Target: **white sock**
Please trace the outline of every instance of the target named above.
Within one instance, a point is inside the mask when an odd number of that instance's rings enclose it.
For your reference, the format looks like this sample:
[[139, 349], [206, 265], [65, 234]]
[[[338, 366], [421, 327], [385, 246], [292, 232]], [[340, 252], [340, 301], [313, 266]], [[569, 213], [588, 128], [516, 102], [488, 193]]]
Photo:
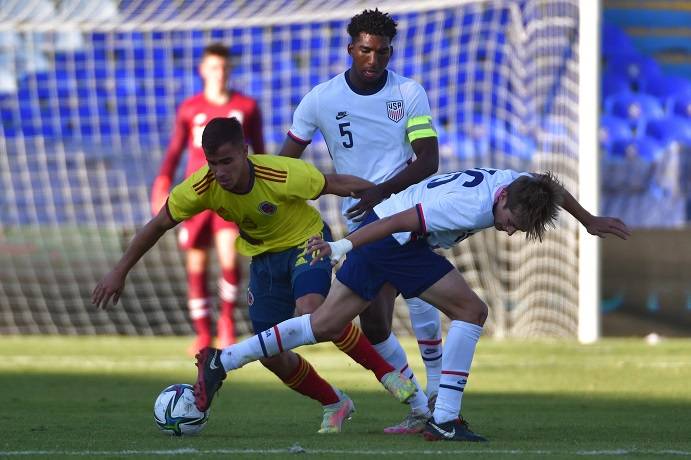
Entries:
[[311, 315], [307, 314], [284, 321], [269, 329], [224, 349], [221, 354], [221, 361], [226, 371], [239, 368], [250, 362], [266, 357], [273, 356], [280, 353], [303, 345], [316, 343], [310, 321]]
[[415, 384], [418, 390], [412, 398], [408, 401], [411, 407], [411, 410], [417, 413], [425, 413], [429, 410], [427, 406], [427, 397], [408, 364], [406, 354], [393, 332], [386, 340], [373, 346], [383, 359], [406, 377], [410, 378]]
[[463, 393], [469, 374], [476, 346], [482, 332], [482, 327], [474, 324], [456, 320], [451, 322], [445, 344], [439, 390], [434, 410], [434, 420], [438, 423], [443, 423], [457, 418], [460, 413]]
[[409, 309], [410, 317], [413, 329], [416, 336], [422, 359], [426, 369], [427, 381], [427, 390], [426, 392], [428, 396], [438, 392], [442, 363], [442, 356], [441, 321], [439, 312], [435, 307], [419, 298], [406, 299]]

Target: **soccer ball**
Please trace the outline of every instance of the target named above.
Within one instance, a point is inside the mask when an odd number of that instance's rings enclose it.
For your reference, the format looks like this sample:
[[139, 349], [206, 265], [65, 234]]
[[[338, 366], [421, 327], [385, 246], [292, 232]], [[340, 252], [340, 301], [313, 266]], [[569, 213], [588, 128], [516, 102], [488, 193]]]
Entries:
[[193, 435], [200, 433], [206, 424], [209, 416], [209, 411], [203, 412], [196, 409], [192, 385], [186, 384], [173, 384], [164, 389], [157, 398], [154, 405], [154, 420], [159, 429], [164, 433], [174, 436]]

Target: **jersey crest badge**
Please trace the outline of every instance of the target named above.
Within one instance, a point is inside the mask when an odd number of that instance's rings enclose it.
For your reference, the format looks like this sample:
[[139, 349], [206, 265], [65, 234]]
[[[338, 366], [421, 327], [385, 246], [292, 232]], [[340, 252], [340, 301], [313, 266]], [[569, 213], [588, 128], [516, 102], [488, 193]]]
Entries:
[[273, 215], [276, 211], [278, 206], [274, 204], [267, 201], [264, 201], [259, 204], [258, 208], [260, 212], [266, 215]]
[[403, 118], [404, 114], [403, 100], [397, 100], [393, 101], [386, 101], [387, 108], [387, 112], [388, 118], [395, 122], [399, 122]]

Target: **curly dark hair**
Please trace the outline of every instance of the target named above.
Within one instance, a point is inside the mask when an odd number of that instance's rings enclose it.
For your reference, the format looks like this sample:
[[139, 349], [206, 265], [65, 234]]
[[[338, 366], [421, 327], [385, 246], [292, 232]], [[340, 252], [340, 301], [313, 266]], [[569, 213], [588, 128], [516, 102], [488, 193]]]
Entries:
[[364, 32], [371, 35], [388, 37], [391, 42], [397, 33], [397, 24], [388, 13], [384, 13], [375, 8], [375, 10], [364, 10], [363, 12], [352, 17], [350, 23], [347, 28], [347, 31], [353, 41], [357, 40], [360, 34]]
[[239, 121], [235, 117], [227, 118], [219, 117], [213, 119], [206, 125], [202, 134], [202, 147], [205, 153], [214, 153], [223, 145], [227, 143], [235, 145], [243, 145], [244, 141], [244, 137], [242, 127]]
[[563, 187], [551, 171], [544, 174], [534, 174], [530, 176], [521, 176], [507, 187], [507, 201], [506, 205], [516, 216], [520, 228], [526, 232], [526, 237], [529, 239], [542, 241], [545, 232], [548, 227], [554, 227], [559, 208], [564, 199]]

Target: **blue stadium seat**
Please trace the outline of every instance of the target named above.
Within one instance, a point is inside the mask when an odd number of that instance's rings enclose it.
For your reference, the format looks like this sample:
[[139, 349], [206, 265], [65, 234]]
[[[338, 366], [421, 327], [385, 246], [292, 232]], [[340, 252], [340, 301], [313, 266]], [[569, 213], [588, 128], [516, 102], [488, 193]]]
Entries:
[[636, 126], [641, 122], [646, 120], [660, 118], [664, 116], [664, 111], [660, 102], [658, 99], [650, 95], [642, 93], [623, 93], [611, 96], [605, 100], [605, 112], [628, 121], [631, 126]]
[[617, 55], [624, 54], [629, 55], [636, 54], [636, 50], [629, 36], [617, 26], [608, 22], [603, 22], [601, 39], [602, 41], [602, 47], [601, 45], [602, 55], [606, 58], [610, 58]]
[[630, 141], [633, 137], [633, 133], [627, 120], [607, 115], [603, 115], [600, 120], [599, 137], [600, 145], [607, 149], [616, 141]]
[[633, 86], [634, 89], [639, 89], [644, 87], [646, 81], [652, 79], [661, 75], [661, 71], [657, 62], [652, 58], [647, 56], [633, 55], [615, 55], [608, 62], [606, 71], [609, 73], [615, 73], [625, 76]]
[[667, 99], [687, 93], [691, 93], [691, 80], [677, 75], [660, 75], [647, 80], [644, 84], [642, 90], [661, 99]]
[[672, 142], [678, 142], [681, 144], [691, 146], [691, 118], [684, 118], [672, 116], [648, 122], [646, 126], [646, 135], [656, 140], [666, 147]]
[[630, 92], [631, 88], [628, 78], [622, 75], [614, 73], [605, 73], [602, 78], [602, 98], [603, 100], [608, 97], [615, 94]]
[[672, 105], [672, 114], [689, 119], [691, 119], [691, 93], [684, 93], [674, 98]]
[[613, 142], [610, 150], [609, 151], [613, 157], [626, 158], [638, 158], [649, 162], [653, 162], [660, 158], [664, 152], [664, 150], [658, 142], [648, 137], [642, 137], [628, 140], [621, 140]]

